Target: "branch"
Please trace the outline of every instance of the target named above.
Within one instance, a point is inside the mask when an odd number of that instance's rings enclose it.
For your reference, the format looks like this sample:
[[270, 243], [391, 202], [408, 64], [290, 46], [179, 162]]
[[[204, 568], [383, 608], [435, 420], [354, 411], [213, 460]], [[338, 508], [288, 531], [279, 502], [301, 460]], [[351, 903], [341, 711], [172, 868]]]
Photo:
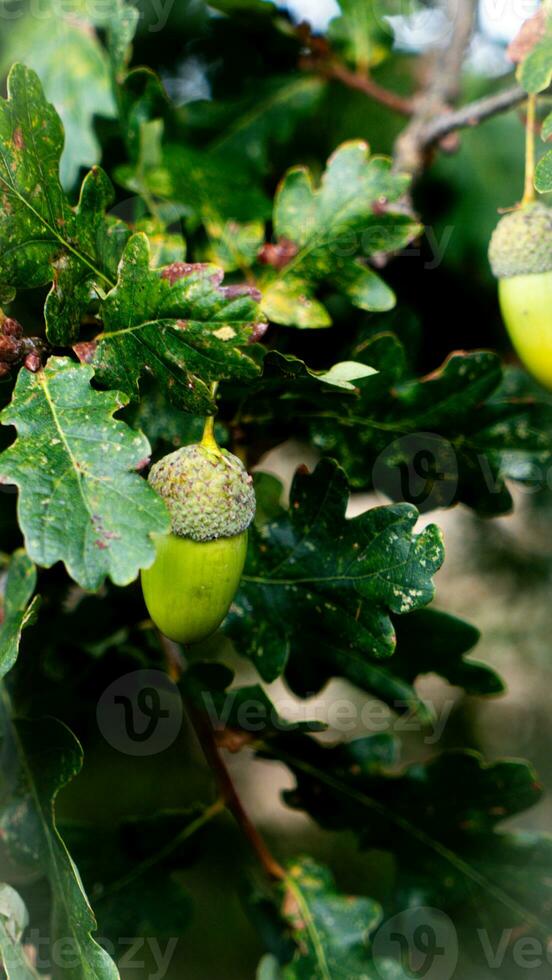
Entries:
[[434, 58], [428, 84], [417, 100], [417, 106], [412, 119], [397, 139], [395, 147], [395, 170], [416, 176], [424, 169], [427, 146], [426, 129], [440, 114], [448, 115], [450, 103], [455, 101], [459, 93], [461, 72], [466, 51], [471, 39], [475, 16], [475, 0], [461, 0], [457, 5], [453, 0], [449, 0], [449, 18], [454, 24], [450, 41]]
[[515, 107], [527, 99], [527, 93], [519, 86], [514, 86], [503, 91], [474, 101], [454, 111], [449, 111], [428, 122], [422, 135], [424, 147], [428, 147], [458, 129], [475, 126], [486, 119]]
[[[263, 839], [251, 821], [242, 804], [229, 772], [219, 752], [215, 734], [207, 716], [196, 708], [190, 698], [184, 698], [188, 715], [207, 761], [217, 781], [222, 801], [234, 817], [250, 844], [264, 870], [269, 877], [281, 880], [286, 878], [285, 871], [272, 855]], [[175, 683], [181, 678], [185, 667], [185, 662], [179, 646], [161, 632], [157, 631], [164, 656], [167, 673]], [[213, 804], [213, 809], [220, 805]]]
[[207, 761], [216, 778], [222, 798], [248, 840], [260, 863], [267, 875], [278, 880], [285, 880], [286, 874], [282, 867], [271, 854], [265, 842], [250, 819], [241, 802], [229, 772], [219, 752], [214, 732], [208, 718], [187, 699], [186, 704], [188, 714]]
[[374, 101], [402, 115], [409, 117], [413, 114], [415, 106], [414, 100], [389, 90], [380, 85], [372, 79], [370, 75], [349, 69], [341, 62], [334, 60], [317, 60], [307, 56], [300, 62], [300, 66], [303, 70], [314, 71], [326, 79], [339, 81], [347, 87], [362, 93]]

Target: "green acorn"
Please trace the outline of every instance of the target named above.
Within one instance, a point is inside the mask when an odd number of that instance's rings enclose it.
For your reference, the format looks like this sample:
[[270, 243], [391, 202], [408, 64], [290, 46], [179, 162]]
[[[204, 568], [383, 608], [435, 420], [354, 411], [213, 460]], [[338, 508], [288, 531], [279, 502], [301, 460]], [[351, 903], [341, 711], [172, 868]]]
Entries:
[[489, 258], [493, 272], [499, 281], [499, 299], [503, 319], [517, 353], [530, 372], [546, 387], [552, 388], [552, 209], [539, 202], [532, 202], [501, 218], [492, 236], [489, 248]]
[[201, 443], [184, 447], [166, 456], [151, 468], [149, 482], [165, 501], [171, 517], [172, 533], [157, 539], [155, 564], [141, 572], [143, 594], [151, 619], [169, 639], [188, 644], [199, 642], [214, 633], [227, 613], [236, 592], [244, 566], [247, 548], [247, 530], [255, 515], [255, 497], [252, 480], [237, 457], [217, 445], [213, 432], [213, 419], [209, 419]]

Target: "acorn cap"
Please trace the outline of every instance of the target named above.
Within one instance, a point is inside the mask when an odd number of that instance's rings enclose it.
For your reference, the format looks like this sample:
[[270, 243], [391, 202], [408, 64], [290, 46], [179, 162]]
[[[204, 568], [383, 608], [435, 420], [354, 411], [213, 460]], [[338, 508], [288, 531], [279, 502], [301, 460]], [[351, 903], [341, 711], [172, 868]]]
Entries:
[[541, 203], [536, 202], [509, 213], [501, 218], [492, 235], [489, 247], [489, 259], [494, 275], [500, 279], [520, 275], [544, 273], [552, 270], [552, 209]]
[[170, 512], [173, 534], [200, 542], [235, 536], [246, 530], [254, 518], [256, 502], [252, 479], [236, 456], [225, 450], [194, 444], [182, 448], [164, 457], [152, 467], [149, 476], [149, 483], [163, 498]]

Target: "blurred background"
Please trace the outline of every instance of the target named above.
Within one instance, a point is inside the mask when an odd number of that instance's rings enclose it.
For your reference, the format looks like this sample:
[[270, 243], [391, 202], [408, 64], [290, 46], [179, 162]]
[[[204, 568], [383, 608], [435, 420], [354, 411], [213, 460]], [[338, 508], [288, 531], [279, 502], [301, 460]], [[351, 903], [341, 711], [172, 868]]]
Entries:
[[[288, 165], [305, 162], [318, 174], [327, 156], [342, 140], [361, 136], [378, 152], [390, 153], [402, 120], [336, 82], [302, 91], [292, 30], [266, 30], [266, 3], [245, 4], [243, 16], [229, 18], [198, 0], [140, 0], [141, 19], [132, 63], [154, 67], [179, 108], [181, 128], [199, 150], [249, 140], [253, 159], [266, 142], [258, 128], [270, 125], [269, 151], [258, 161], [269, 196]], [[467, 619], [483, 632], [475, 657], [493, 665], [507, 681], [506, 695], [486, 701], [466, 697], [428, 676], [420, 687], [437, 708], [452, 709], [438, 748], [463, 745], [480, 749], [487, 757], [516, 756], [532, 759], [546, 788], [552, 792], [552, 714], [550, 710], [552, 611], [552, 488], [515, 490], [516, 513], [489, 522], [461, 507], [429, 515], [444, 529], [447, 561], [437, 577], [437, 607]], [[498, 212], [519, 200], [523, 180], [523, 118], [514, 110], [462, 134], [455, 154], [440, 154], [416, 188], [415, 204], [430, 232], [418, 253], [394, 259], [385, 272], [401, 301], [391, 320], [406, 343], [416, 373], [432, 370], [455, 348], [491, 347], [515, 364], [498, 312], [495, 287], [485, 255]], [[160, 757], [128, 758], [105, 742], [94, 723], [94, 700], [102, 685], [101, 658], [93, 659], [83, 669], [83, 683], [90, 685], [90, 717], [72, 719], [77, 734], [86, 737], [87, 751], [84, 773], [61, 795], [59, 812], [64, 821], [90, 821], [108, 827], [120, 817], [188, 804], [211, 793], [211, 781], [192, 734], [184, 727], [177, 742]], [[225, 837], [206, 829], [205, 858], [179, 872], [195, 904], [185, 941], [180, 942], [167, 975], [170, 980], [251, 980], [263, 949], [234, 884], [254, 870], [245, 844], [229, 818], [220, 816], [226, 827]], [[340, 886], [362, 891], [364, 881], [372, 895], [385, 890], [385, 866], [371, 854], [358, 854], [352, 836], [325, 834], [304, 817], [282, 806], [279, 793], [292, 782], [281, 766], [252, 760], [246, 751], [230, 763], [242, 796], [279, 858], [305, 851], [339, 869]], [[53, 1], [32, 4], [0, 0], [0, 68], [4, 73], [15, 58], [36, 68], [69, 129], [87, 88], [88, 71], [99, 51], [89, 48], [82, 81], [67, 87], [66, 60], [83, 57], [83, 49], [65, 48], [67, 21]], [[387, 42], [373, 77], [397, 91], [409, 92], [416, 81], [415, 55], [446, 39], [451, 24], [438, 4], [421, 4], [414, 10], [380, 1], [378, 13]], [[482, 0], [464, 77], [463, 97], [467, 99], [502, 87], [513, 72], [505, 48], [537, 5], [531, 0]], [[89, 146], [69, 147], [63, 162], [66, 187], [76, 188], [81, 170], [97, 150], [99, 133], [108, 152], [102, 163], [110, 173], [124, 162], [124, 150], [111, 134], [111, 95], [96, 64], [98, 82], [85, 103], [90, 114]], [[281, 477], [287, 487], [296, 464], [314, 461], [312, 449], [294, 441], [271, 452], [258, 466]], [[308, 20], [314, 32], [324, 31], [339, 11], [333, 0], [293, 0], [287, 6], [290, 24]], [[226, 640], [215, 639], [201, 652], [210, 657], [230, 657], [241, 681], [254, 681], [253, 668], [229, 650]], [[548, 831], [552, 823], [551, 795], [516, 824]], [[288, 96], [284, 123], [275, 110], [271, 79], [276, 71]], [[433, 754], [421, 734], [403, 734], [407, 757]], [[320, 705], [344, 695], [359, 699], [361, 694], [333, 681], [315, 700]], [[146, 956], [143, 967], [122, 974], [140, 980], [156, 973]], [[381, 500], [365, 495], [352, 499], [352, 514]], [[63, 696], [62, 675], [51, 691], [52, 715]], [[276, 705], [292, 697], [278, 683], [269, 690]], [[132, 662], [121, 649], [121, 673]], [[125, 190], [118, 188], [118, 207], [125, 207]], [[305, 353], [313, 340], [304, 338]]]

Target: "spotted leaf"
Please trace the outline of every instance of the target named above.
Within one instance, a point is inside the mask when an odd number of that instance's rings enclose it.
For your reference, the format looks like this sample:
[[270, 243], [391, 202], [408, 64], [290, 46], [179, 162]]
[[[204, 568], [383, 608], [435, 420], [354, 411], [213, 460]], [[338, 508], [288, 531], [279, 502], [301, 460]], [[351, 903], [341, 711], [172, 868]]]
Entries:
[[98, 379], [111, 387], [118, 387], [133, 399], [138, 399], [140, 378], [146, 368], [156, 378], [175, 404], [197, 414], [204, 414], [212, 409], [211, 383], [218, 380], [254, 378], [260, 371], [253, 348], [245, 349], [264, 328], [264, 318], [259, 310], [256, 291], [246, 286], [222, 286], [223, 271], [210, 264], [189, 264], [178, 262], [161, 269], [150, 269], [150, 250], [146, 236], [140, 233], [131, 237], [121, 261], [117, 286], [107, 295], [102, 307], [104, 330], [98, 339], [95, 363]]
[[437, 526], [428, 526], [419, 536], [412, 533], [418, 516], [415, 507], [405, 504], [375, 508], [347, 521], [348, 485], [344, 472], [331, 460], [322, 460], [312, 475], [299, 469], [292, 485], [289, 512], [251, 532], [248, 563], [227, 627], [241, 651], [253, 659], [264, 680], [274, 680], [282, 671], [291, 652], [316, 650], [320, 644], [338, 648], [353, 657], [358, 650], [375, 659], [390, 657], [395, 647], [395, 633], [389, 614], [402, 614], [426, 605], [433, 597], [432, 576], [443, 560], [442, 538]]
[[69, 359], [53, 357], [37, 375], [24, 371], [20, 373], [11, 403], [0, 415], [0, 422], [16, 426], [18, 438], [0, 457], [0, 479], [19, 487], [18, 515], [30, 559], [47, 568], [59, 560], [64, 562], [70, 575], [85, 589], [97, 589], [108, 574], [116, 584], [123, 585], [133, 580], [141, 567], [146, 567], [154, 561], [153, 534], [167, 532], [168, 516], [161, 501], [138, 474], [131, 472], [151, 453], [146, 437], [111, 416], [126, 404], [126, 398], [117, 392], [98, 392], [89, 385], [94, 371], [89, 365], [77, 365]]
[[70, 207], [60, 182], [59, 169], [64, 137], [61, 121], [54, 107], [47, 102], [38, 75], [17, 63], [8, 76], [8, 100], [0, 100], [0, 239], [3, 243], [0, 258], [0, 291], [52, 285], [45, 307], [47, 334], [52, 343], [62, 345], [71, 342], [78, 334], [81, 317], [88, 305], [92, 291], [104, 290], [113, 286], [118, 257], [128, 233], [121, 222], [106, 217], [106, 211], [112, 203], [112, 189], [109, 180], [98, 167], [85, 178], [77, 208]]
[[[295, 167], [288, 171], [278, 189], [274, 204], [273, 225], [279, 244], [265, 253], [265, 261], [276, 270], [267, 274], [263, 289], [265, 313], [276, 322], [303, 328], [325, 327], [332, 323], [329, 314], [315, 297], [320, 285], [326, 285], [347, 296], [353, 305], [369, 311], [389, 310], [395, 303], [394, 293], [365, 261], [371, 256], [400, 249], [419, 233], [420, 228], [397, 202], [408, 186], [408, 177], [392, 173], [390, 159], [370, 155], [368, 145], [361, 141], [351, 141], [339, 147], [329, 159], [319, 187], [315, 188], [310, 172], [304, 167]], [[287, 260], [279, 261], [283, 249]]]

